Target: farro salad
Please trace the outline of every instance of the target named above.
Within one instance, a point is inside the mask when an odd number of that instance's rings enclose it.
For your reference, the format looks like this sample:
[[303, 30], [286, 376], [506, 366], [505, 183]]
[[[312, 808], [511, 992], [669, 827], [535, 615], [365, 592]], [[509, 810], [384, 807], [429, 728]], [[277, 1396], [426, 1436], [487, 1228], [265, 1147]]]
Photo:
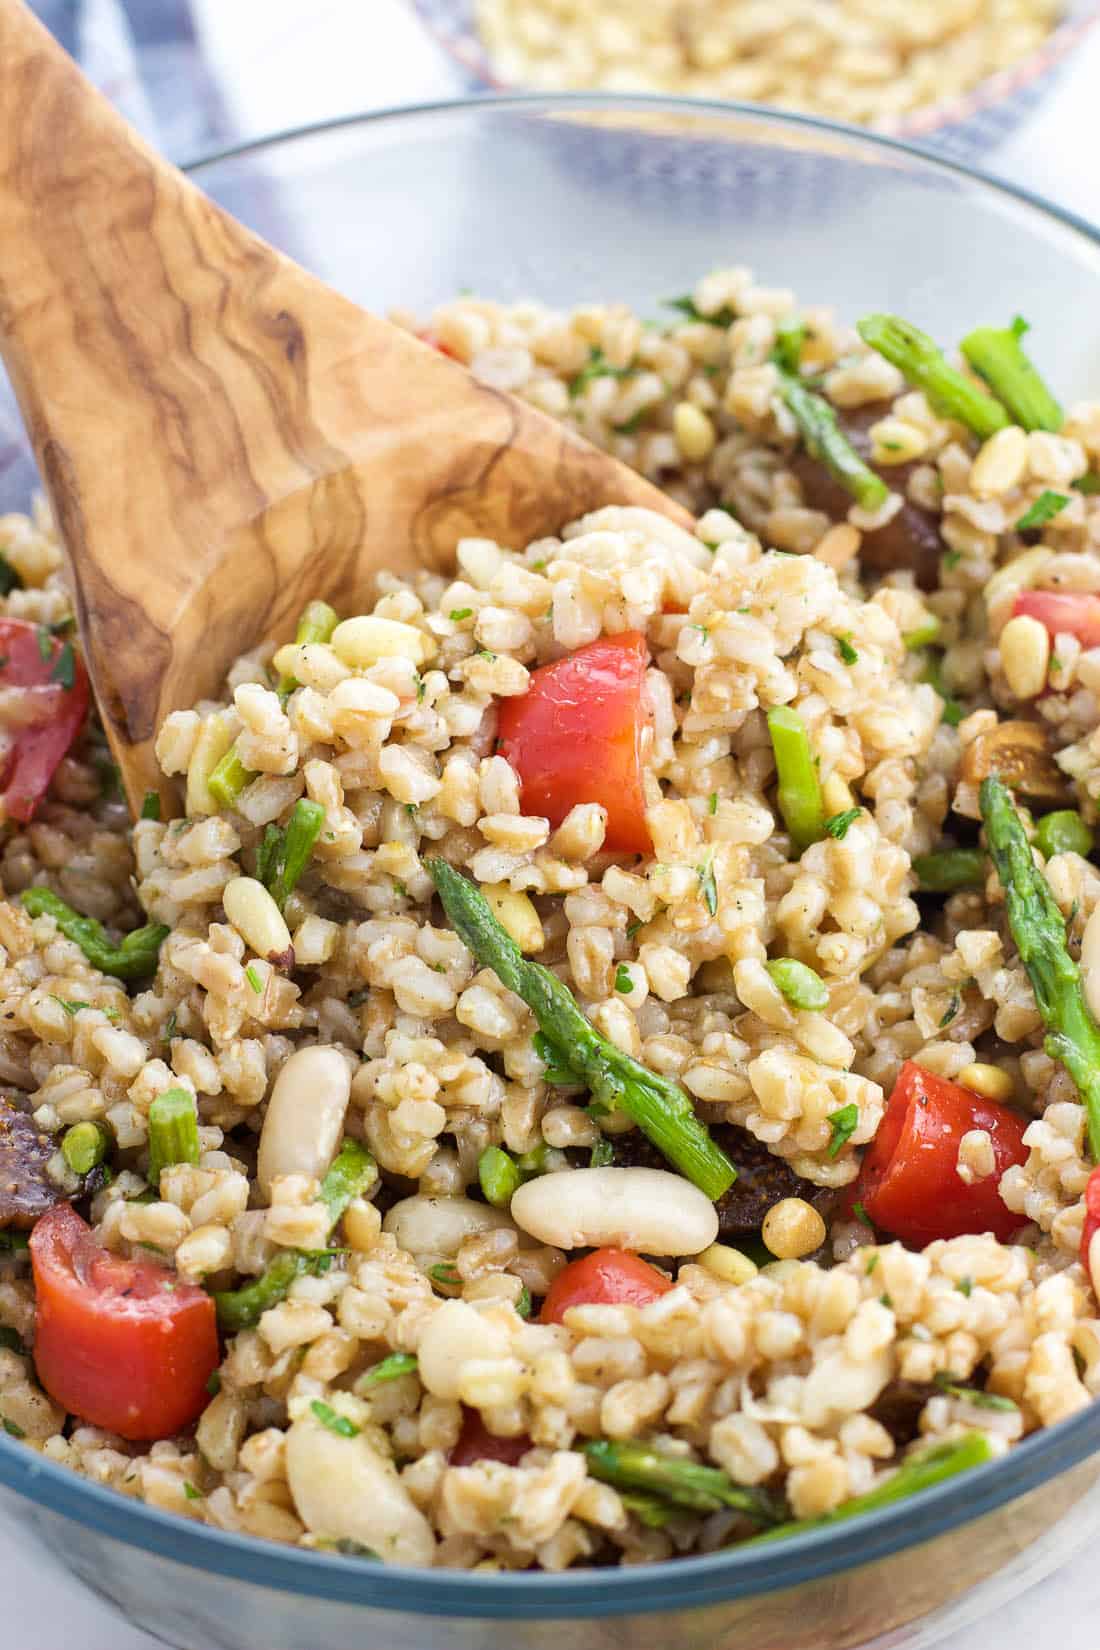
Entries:
[[122, 1492], [217, 1527], [372, 1561], [548, 1571], [709, 1551], [868, 1511], [988, 1460], [1088, 1404], [1100, 1389], [1100, 1030], [1100, 876], [1091, 861], [1100, 793], [1100, 401], [1062, 411], [1025, 352], [1023, 321], [937, 343], [897, 316], [866, 316], [854, 330], [733, 268], [710, 275], [654, 324], [610, 303], [566, 313], [464, 298], [402, 325], [636, 465], [697, 516], [695, 534], [649, 511], [609, 507], [523, 549], [465, 540], [453, 576], [380, 577], [373, 606], [345, 615], [311, 602], [293, 639], [271, 638], [236, 662], [222, 698], [168, 716], [156, 752], [180, 792], [177, 818], [152, 793], [131, 825], [90, 701], [58, 545], [45, 514], [1, 520], [0, 714], [5, 736], [0, 919], [0, 1421], [28, 1446]]

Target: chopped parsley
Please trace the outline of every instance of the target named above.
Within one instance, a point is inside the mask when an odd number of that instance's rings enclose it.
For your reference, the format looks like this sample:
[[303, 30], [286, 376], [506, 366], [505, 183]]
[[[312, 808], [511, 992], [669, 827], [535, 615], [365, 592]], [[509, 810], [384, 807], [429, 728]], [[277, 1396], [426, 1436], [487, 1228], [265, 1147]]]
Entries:
[[374, 1365], [361, 1376], [355, 1385], [357, 1391], [376, 1385], [387, 1383], [408, 1374], [416, 1372], [418, 1368], [418, 1360], [415, 1354], [397, 1352], [389, 1355]]
[[73, 689], [75, 681], [75, 655], [71, 642], [65, 642], [59, 652], [50, 673], [50, 680], [60, 684], [65, 691]]
[[845, 837], [850, 826], [859, 816], [863, 810], [859, 807], [853, 807], [833, 815], [825, 821], [824, 829], [829, 836], [840, 841]]
[[1055, 518], [1070, 501], [1068, 496], [1046, 488], [1015, 524], [1016, 532], [1023, 532], [1040, 528]]
[[89, 1008], [93, 1006], [85, 1000], [67, 1000], [55, 994], [51, 994], [53, 1000], [59, 1004], [70, 1017], [74, 1017], [82, 1009]]
[[717, 914], [718, 906], [718, 896], [715, 876], [712, 861], [708, 861], [705, 865], [697, 868], [697, 873], [701, 894], [709, 914], [713, 917]]
[[956, 1290], [968, 1298], [971, 1296], [974, 1286], [972, 1280], [968, 1275], [957, 1282], [955, 1286]]
[[607, 359], [602, 349], [594, 346], [591, 351], [589, 359], [571, 381], [568, 387], [570, 398], [578, 398], [595, 379], [606, 377], [622, 379], [630, 375], [631, 368], [616, 368]]
[[393, 878], [393, 884], [394, 890], [398, 897], [403, 898], [408, 898], [408, 892], [406, 884], [401, 879]]
[[203, 1495], [193, 1484], [188, 1481], [184, 1481], [183, 1488], [186, 1499], [190, 1501], [198, 1501], [204, 1499]]
[[489, 662], [496, 662], [497, 655], [491, 651], [486, 649], [478, 649], [476, 656]]
[[163, 1042], [170, 1043], [176, 1035], [177, 1029], [177, 1013], [173, 1010], [165, 1024], [163, 1035]]
[[216, 1396], [221, 1391], [221, 1378], [219, 1370], [216, 1369], [212, 1371], [205, 1384], [206, 1391], [212, 1396]]
[[159, 794], [151, 790], [146, 792], [141, 805], [140, 818], [146, 820], [159, 821], [161, 817], [161, 800]]
[[644, 924], [640, 919], [633, 922], [627, 926], [626, 933], [627, 940], [634, 938]]
[[635, 987], [629, 969], [623, 964], [619, 964], [616, 970], [614, 986], [615, 991], [624, 994], [629, 994]]
[[461, 1281], [456, 1267], [449, 1263], [439, 1263], [429, 1268], [428, 1275], [433, 1282], [445, 1287], [457, 1287]]
[[953, 1021], [958, 1014], [961, 1007], [961, 996], [956, 991], [952, 996], [947, 1008], [939, 1022], [939, 1029], [944, 1029]]
[[450, 611], [449, 617], [452, 622], [460, 622], [472, 616], [473, 609], [468, 606], [463, 608], [457, 608]]
[[856, 1220], [867, 1226], [873, 1233], [874, 1225], [870, 1218], [862, 1201], [855, 1201], [852, 1206], [852, 1213]]
[[524, 1285], [517, 1300], [514, 1304], [517, 1314], [522, 1318], [526, 1319], [530, 1318], [533, 1305], [530, 1290]]
[[648, 409], [643, 407], [629, 419], [622, 423], [613, 426], [614, 431], [621, 435], [632, 435], [637, 434], [643, 423]]
[[689, 294], [662, 301], [664, 307], [676, 310], [690, 320], [722, 328], [728, 328], [736, 318], [735, 313], [731, 307], [725, 306], [710, 314], [705, 314], [700, 311]]
[[4, 1430], [11, 1436], [21, 1441], [26, 1435], [24, 1430], [14, 1422], [6, 1417], [2, 1417], [2, 1422]]
[[249, 985], [255, 994], [262, 994], [264, 987], [264, 983], [259, 973], [253, 965], [249, 965], [245, 970], [245, 975]]
[[356, 1424], [321, 1400], [316, 1399], [311, 1402], [310, 1409], [314, 1416], [331, 1432], [338, 1436], [349, 1439], [359, 1436], [360, 1429]]
[[839, 635], [835, 638], [842, 661], [850, 667], [859, 661], [859, 654], [852, 644], [849, 635]]
[[876, 1249], [868, 1258], [865, 1267], [865, 1272], [867, 1276], [871, 1276], [879, 1264], [880, 1258], [880, 1254]]
[[948, 570], [952, 570], [961, 562], [962, 554], [960, 551], [951, 549], [945, 552], [942, 558], [943, 567]]
[[717, 791], [710, 793], [708, 801], [708, 814], [712, 816], [717, 815], [719, 798]]
[[853, 1101], [827, 1117], [832, 1136], [827, 1153], [829, 1157], [835, 1159], [856, 1130], [859, 1124], [859, 1107]]

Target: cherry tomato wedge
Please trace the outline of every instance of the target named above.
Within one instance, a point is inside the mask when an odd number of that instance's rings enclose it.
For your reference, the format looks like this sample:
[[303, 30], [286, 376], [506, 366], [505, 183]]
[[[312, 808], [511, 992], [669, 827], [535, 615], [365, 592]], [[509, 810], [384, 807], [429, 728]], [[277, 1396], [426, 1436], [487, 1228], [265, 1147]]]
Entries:
[[523, 812], [546, 817], [556, 827], [577, 803], [599, 803], [608, 811], [604, 847], [615, 853], [647, 853], [652, 845], [646, 822], [643, 777], [644, 747], [653, 716], [644, 681], [649, 656], [644, 636], [635, 631], [596, 640], [565, 658], [533, 670], [526, 695], [504, 699], [499, 706], [499, 749], [519, 775]]
[[1025, 590], [1016, 597], [1013, 607], [1013, 616], [1024, 615], [1038, 619], [1045, 627], [1052, 638], [1061, 633], [1075, 636], [1085, 649], [1100, 646], [1100, 596], [1081, 592], [1060, 592]]
[[150, 1261], [125, 1259], [106, 1250], [71, 1205], [62, 1205], [40, 1218], [31, 1235], [30, 1246], [37, 1305], [34, 1356], [38, 1376], [49, 1395], [79, 1418], [138, 1442], [170, 1437], [195, 1421], [208, 1400], [206, 1383], [220, 1360], [214, 1301], [199, 1286], [179, 1280], [173, 1271]]
[[[1025, 1163], [1029, 1153], [1022, 1139], [1029, 1120], [1013, 1110], [930, 1073], [910, 1060], [901, 1068], [877, 1134], [863, 1159], [860, 1175], [850, 1193], [848, 1207], [859, 1201], [875, 1226], [905, 1243], [919, 1248], [936, 1239], [989, 1231], [1005, 1242], [1027, 1219], [1010, 1211], [999, 1196], [999, 1180], [1010, 1165]], [[966, 1184], [956, 1171], [960, 1139], [970, 1130], [986, 1130], [992, 1138], [996, 1169], [991, 1176]]]
[[539, 1321], [545, 1323], [561, 1323], [567, 1310], [574, 1306], [596, 1304], [623, 1304], [643, 1306], [666, 1293], [674, 1286], [669, 1278], [633, 1253], [612, 1247], [605, 1247], [592, 1252], [566, 1266], [557, 1276], [544, 1300]]
[[486, 1427], [479, 1411], [463, 1406], [463, 1426], [458, 1440], [448, 1457], [452, 1466], [468, 1466], [484, 1460], [496, 1461], [509, 1465], [517, 1465], [525, 1453], [533, 1447], [531, 1438], [524, 1433], [514, 1438], [493, 1435]]
[[2, 817], [25, 823], [33, 818], [56, 769], [82, 727], [88, 709], [89, 687], [87, 672], [71, 641], [54, 636], [47, 628], [16, 619], [0, 619], [0, 685], [5, 689], [10, 713], [5, 717], [10, 731], [0, 752], [0, 797]]
[[1081, 1261], [1087, 1272], [1091, 1274], [1090, 1261], [1091, 1240], [1100, 1229], [1100, 1167], [1092, 1171], [1086, 1186], [1085, 1197], [1085, 1219], [1083, 1228], [1080, 1255]]

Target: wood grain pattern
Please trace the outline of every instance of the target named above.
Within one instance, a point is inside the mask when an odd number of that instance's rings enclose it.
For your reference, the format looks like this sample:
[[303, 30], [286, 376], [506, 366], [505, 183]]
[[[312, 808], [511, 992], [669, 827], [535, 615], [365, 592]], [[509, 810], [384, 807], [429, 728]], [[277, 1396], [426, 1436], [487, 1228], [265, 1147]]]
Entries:
[[230, 218], [146, 146], [95, 91], [19, 0], [0, 0], [0, 350], [13, 382], [73, 568], [78, 615], [92, 680], [132, 807], [160, 781], [151, 739], [165, 713], [216, 691], [232, 658], [266, 634], [288, 635], [305, 600], [323, 596], [344, 612], [365, 599], [375, 570], [448, 566], [462, 534], [488, 535], [516, 548], [605, 503], [632, 503], [688, 519], [651, 485], [523, 403], [478, 384], [461, 366], [339, 296]]

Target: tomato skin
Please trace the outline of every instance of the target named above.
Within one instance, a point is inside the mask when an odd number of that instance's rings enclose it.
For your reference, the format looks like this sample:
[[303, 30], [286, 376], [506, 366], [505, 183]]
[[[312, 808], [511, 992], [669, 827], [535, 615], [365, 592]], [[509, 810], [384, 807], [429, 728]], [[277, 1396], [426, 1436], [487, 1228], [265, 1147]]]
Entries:
[[[999, 1180], [1010, 1165], [1024, 1163], [1029, 1154], [1022, 1138], [1029, 1120], [1009, 1107], [993, 1102], [929, 1072], [910, 1060], [901, 1068], [877, 1134], [864, 1157], [859, 1178], [851, 1189], [849, 1207], [859, 1201], [875, 1226], [911, 1246], [922, 1247], [935, 1240], [988, 1231], [1006, 1242], [1028, 1219], [1009, 1210], [998, 1195]], [[957, 1173], [958, 1146], [965, 1132], [986, 1129], [992, 1138], [996, 1167], [994, 1174], [967, 1186]]]
[[463, 1426], [458, 1440], [449, 1455], [449, 1464], [453, 1466], [467, 1466], [488, 1460], [512, 1466], [517, 1465], [525, 1453], [533, 1447], [531, 1438], [526, 1433], [513, 1438], [494, 1435], [486, 1427], [478, 1410], [463, 1406]]
[[544, 1300], [539, 1319], [543, 1323], [561, 1323], [567, 1310], [574, 1306], [594, 1304], [622, 1304], [645, 1306], [674, 1287], [670, 1279], [633, 1253], [613, 1247], [603, 1247], [569, 1264], [558, 1274]]
[[1091, 1275], [1090, 1260], [1091, 1239], [1100, 1229], [1100, 1167], [1091, 1172], [1085, 1191], [1085, 1219], [1083, 1228], [1080, 1255], [1081, 1261], [1087, 1273]]
[[644, 684], [649, 652], [643, 635], [636, 631], [600, 639], [532, 672], [527, 694], [503, 700], [499, 707], [499, 749], [520, 776], [523, 812], [548, 818], [555, 828], [578, 803], [599, 803], [608, 811], [604, 847], [612, 853], [648, 853], [653, 845], [645, 819], [642, 745], [653, 716]]
[[106, 1250], [70, 1204], [60, 1205], [39, 1220], [29, 1238], [37, 1305], [33, 1360], [44, 1389], [73, 1415], [136, 1442], [170, 1437], [194, 1422], [209, 1400], [206, 1383], [220, 1360], [214, 1301], [199, 1286], [181, 1281], [168, 1268], [143, 1260], [127, 1260]]
[[[0, 684], [6, 687], [27, 687], [42, 698], [44, 716], [17, 731], [3, 768], [2, 817], [25, 823], [32, 819], [47, 790], [53, 774], [83, 725], [89, 702], [89, 683], [84, 663], [70, 643], [50, 634], [45, 659], [38, 638], [49, 634], [40, 627], [21, 620], [1, 618], [0, 627]], [[71, 649], [72, 687], [50, 678], [66, 645]]]
[[1013, 616], [1025, 615], [1038, 619], [1047, 629], [1052, 639], [1059, 633], [1074, 635], [1086, 649], [1100, 646], [1100, 597], [1089, 593], [1025, 590], [1016, 597], [1013, 607]]

